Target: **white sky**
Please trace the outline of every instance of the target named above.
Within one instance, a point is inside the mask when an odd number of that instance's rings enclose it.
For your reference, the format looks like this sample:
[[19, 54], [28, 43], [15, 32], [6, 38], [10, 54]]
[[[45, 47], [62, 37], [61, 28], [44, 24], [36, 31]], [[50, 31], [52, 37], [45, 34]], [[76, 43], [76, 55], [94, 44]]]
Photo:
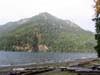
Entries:
[[66, 19], [64, 20], [68, 19], [74, 22], [80, 26], [81, 27], [87, 30], [90, 30], [94, 32], [95, 30], [94, 26], [94, 22], [91, 21], [92, 18], [95, 17], [94, 14], [93, 3], [94, 5], [93, 0], [0, 0], [0, 25], [4, 24], [10, 21], [14, 21], [18, 20], [22, 18], [31, 17], [38, 14], [42, 12], [47, 12], [53, 15], [62, 19]]

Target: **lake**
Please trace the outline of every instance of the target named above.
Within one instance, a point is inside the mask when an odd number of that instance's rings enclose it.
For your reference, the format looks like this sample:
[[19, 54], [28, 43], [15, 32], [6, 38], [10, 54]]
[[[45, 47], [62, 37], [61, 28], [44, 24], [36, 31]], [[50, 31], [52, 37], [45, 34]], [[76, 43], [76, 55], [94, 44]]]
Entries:
[[70, 61], [76, 59], [93, 58], [96, 58], [97, 56], [97, 54], [95, 53], [38, 53], [30, 52], [32, 53], [26, 52], [6, 52], [0, 51], [0, 66], [6, 66], [15, 65], [30, 64], [37, 64], [50, 63], [63, 62]]

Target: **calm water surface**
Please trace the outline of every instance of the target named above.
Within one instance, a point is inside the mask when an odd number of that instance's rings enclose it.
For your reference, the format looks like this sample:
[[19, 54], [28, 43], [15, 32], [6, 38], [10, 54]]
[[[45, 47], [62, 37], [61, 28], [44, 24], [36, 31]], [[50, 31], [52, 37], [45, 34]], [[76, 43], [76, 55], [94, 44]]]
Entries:
[[62, 62], [70, 61], [76, 59], [91, 58], [96, 58], [97, 56], [97, 54], [95, 53], [36, 53], [32, 52], [34, 53], [22, 52], [2, 52], [1, 50], [0, 55], [0, 66], [16, 65], [23, 64], [38, 64], [47, 63]]

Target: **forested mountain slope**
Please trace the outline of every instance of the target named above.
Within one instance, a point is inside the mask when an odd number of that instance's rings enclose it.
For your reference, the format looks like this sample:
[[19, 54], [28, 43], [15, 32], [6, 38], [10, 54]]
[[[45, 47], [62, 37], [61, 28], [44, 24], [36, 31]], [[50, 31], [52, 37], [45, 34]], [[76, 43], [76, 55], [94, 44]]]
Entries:
[[8, 50], [17, 51], [28, 51], [32, 50], [32, 46], [34, 42], [34, 32], [38, 32], [39, 37], [39, 41], [38, 45], [44, 45], [48, 48], [47, 51], [58, 52], [92, 52], [94, 51], [94, 47], [96, 44], [96, 42], [94, 38], [94, 34], [92, 32], [84, 30], [74, 23], [68, 20], [63, 20], [51, 15], [52, 14], [46, 13], [41, 13], [38, 15], [34, 16], [30, 18], [23, 19], [19, 21], [15, 22], [10, 22], [4, 25], [0, 26], [0, 50], [5, 50], [10, 51]]

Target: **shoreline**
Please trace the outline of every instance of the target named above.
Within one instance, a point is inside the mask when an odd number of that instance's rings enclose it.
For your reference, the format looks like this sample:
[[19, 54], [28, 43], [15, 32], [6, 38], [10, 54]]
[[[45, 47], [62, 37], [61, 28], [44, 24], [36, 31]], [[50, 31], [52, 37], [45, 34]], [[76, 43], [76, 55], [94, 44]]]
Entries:
[[9, 64], [11, 65], [6, 65], [0, 66], [0, 71], [8, 70], [12, 70], [14, 68], [30, 68], [34, 67], [47, 66], [52, 66], [56, 67], [63, 66], [71, 66], [75, 65], [88, 63], [94, 61], [100, 60], [100, 58], [87, 58], [83, 59], [77, 59], [69, 61], [63, 62], [62, 62], [58, 63], [60, 62], [56, 63], [58, 62], [52, 63], [48, 63], [36, 64], [32, 63], [28, 64], [23, 64], [13, 65]]
[[34, 62], [36, 63], [31, 63], [19, 64], [12, 64], [14, 63], [8, 64], [0, 64], [0, 68], [3, 67], [18, 66], [27, 66], [34, 65], [32, 66], [37, 65], [41, 65], [50, 64], [63, 63], [73, 62], [77, 61], [86, 60], [91, 60], [89, 59], [93, 60], [97, 59], [96, 60], [100, 58], [94, 57], [96, 58], [91, 58], [81, 57], [83, 58], [73, 59], [67, 59], [63, 61], [47, 61], [39, 63]]
[[[41, 75], [41, 73], [44, 75], [48, 74], [49, 72], [51, 75], [53, 74], [51, 74], [53, 70], [54, 71], [58, 71], [54, 73], [59, 73], [57, 72], [62, 73], [64, 72], [61, 71], [61, 68], [68, 67], [80, 67], [81, 64], [81, 66], [90, 64], [91, 62], [100, 61], [100, 58], [88, 58], [86, 59], [78, 59], [71, 61], [60, 63], [56, 63], [42, 64], [37, 64], [25, 65], [21, 65], [17, 66], [19, 65], [15, 66], [15, 65], [10, 66], [0, 67], [0, 75], [9, 75], [10, 73], [14, 73], [14, 74], [22, 72], [29, 73], [31, 72], [29, 71], [35, 71], [36, 74], [38, 75], [39, 72], [39, 75]], [[66, 73], [66, 74], [67, 75], [67, 73], [69, 73], [71, 74], [69, 75], [74, 75], [75, 74], [76, 75], [76, 73], [72, 73], [72, 72], [65, 71], [64, 73]], [[34, 74], [34, 72], [32, 73], [28, 75], [30, 75]], [[48, 72], [49, 69], [54, 69], [52, 70], [51, 70]]]

